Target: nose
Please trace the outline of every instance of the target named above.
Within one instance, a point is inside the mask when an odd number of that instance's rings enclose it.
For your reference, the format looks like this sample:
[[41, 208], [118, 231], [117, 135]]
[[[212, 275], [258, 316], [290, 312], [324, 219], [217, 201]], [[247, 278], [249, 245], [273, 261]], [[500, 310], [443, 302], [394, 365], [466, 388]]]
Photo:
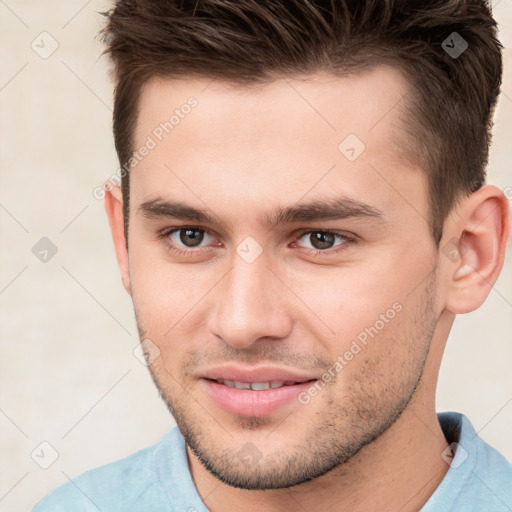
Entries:
[[292, 331], [293, 322], [288, 305], [292, 294], [270, 268], [268, 259], [264, 252], [255, 261], [248, 263], [236, 253], [233, 254], [231, 269], [215, 288], [216, 294], [208, 323], [209, 331], [234, 348], [241, 350], [251, 348], [259, 339], [272, 339], [276, 340], [284, 338]]

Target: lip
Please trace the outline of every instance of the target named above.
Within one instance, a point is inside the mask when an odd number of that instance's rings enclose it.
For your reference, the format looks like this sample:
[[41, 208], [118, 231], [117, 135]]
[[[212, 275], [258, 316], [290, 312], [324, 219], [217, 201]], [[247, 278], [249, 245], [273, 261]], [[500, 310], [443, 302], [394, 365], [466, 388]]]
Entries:
[[[244, 368], [230, 365], [210, 369], [204, 372], [200, 380], [206, 393], [219, 408], [231, 414], [247, 417], [260, 417], [269, 416], [293, 402], [300, 405], [297, 399], [298, 395], [313, 385], [318, 377], [287, 369], [275, 367]], [[295, 384], [261, 390], [241, 390], [229, 387], [216, 381], [218, 379], [245, 382], [296, 381]]]
[[273, 367], [269, 366], [263, 367], [244, 367], [232, 365], [224, 365], [206, 370], [201, 376], [204, 378], [215, 380], [227, 380], [243, 382], [249, 382], [292, 381], [300, 383], [318, 379], [316, 375], [309, 374], [304, 372], [300, 372], [285, 368]]

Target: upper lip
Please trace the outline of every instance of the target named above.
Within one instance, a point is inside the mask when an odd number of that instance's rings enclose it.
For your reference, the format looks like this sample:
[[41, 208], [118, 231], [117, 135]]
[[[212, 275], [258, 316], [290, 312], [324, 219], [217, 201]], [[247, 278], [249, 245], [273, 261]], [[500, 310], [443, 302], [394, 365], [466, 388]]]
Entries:
[[317, 377], [304, 372], [283, 368], [266, 366], [256, 367], [248, 367], [244, 368], [239, 366], [231, 365], [225, 365], [207, 369], [201, 377], [216, 380], [224, 380], [253, 383], [254, 382], [288, 381], [299, 382], [304, 382], [317, 379]]

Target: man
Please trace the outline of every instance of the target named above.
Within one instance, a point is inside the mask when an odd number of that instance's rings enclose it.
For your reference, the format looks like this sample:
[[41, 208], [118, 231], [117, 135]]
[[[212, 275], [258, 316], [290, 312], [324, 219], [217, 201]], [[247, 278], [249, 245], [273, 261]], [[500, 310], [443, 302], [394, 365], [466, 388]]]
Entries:
[[122, 460], [85, 473], [44, 498], [33, 510], [170, 511], [437, 511], [512, 511], [512, 469], [510, 463], [477, 435], [468, 417], [458, 413], [435, 413], [435, 388], [444, 347], [456, 314], [471, 312], [483, 304], [502, 267], [510, 231], [507, 200], [500, 189], [484, 183], [492, 118], [501, 82], [501, 48], [488, 4], [482, 0], [424, 1], [299, 0], [286, 2], [242, 0], [163, 1], [119, 0], [110, 12], [103, 34], [115, 71], [114, 133], [122, 183], [105, 186], [105, 203], [124, 286], [133, 300], [139, 332], [152, 377], [177, 424], [159, 443]]

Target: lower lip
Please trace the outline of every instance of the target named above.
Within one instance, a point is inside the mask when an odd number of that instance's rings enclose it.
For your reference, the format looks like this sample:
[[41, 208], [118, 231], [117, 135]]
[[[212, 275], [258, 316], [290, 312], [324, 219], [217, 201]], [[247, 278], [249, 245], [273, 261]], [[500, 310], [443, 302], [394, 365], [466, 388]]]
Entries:
[[257, 417], [268, 416], [297, 398], [300, 393], [306, 390], [314, 384], [314, 380], [303, 383], [262, 390], [241, 390], [224, 385], [212, 380], [206, 379], [202, 379], [205, 385], [207, 393], [217, 405], [225, 411], [232, 414], [249, 417]]

